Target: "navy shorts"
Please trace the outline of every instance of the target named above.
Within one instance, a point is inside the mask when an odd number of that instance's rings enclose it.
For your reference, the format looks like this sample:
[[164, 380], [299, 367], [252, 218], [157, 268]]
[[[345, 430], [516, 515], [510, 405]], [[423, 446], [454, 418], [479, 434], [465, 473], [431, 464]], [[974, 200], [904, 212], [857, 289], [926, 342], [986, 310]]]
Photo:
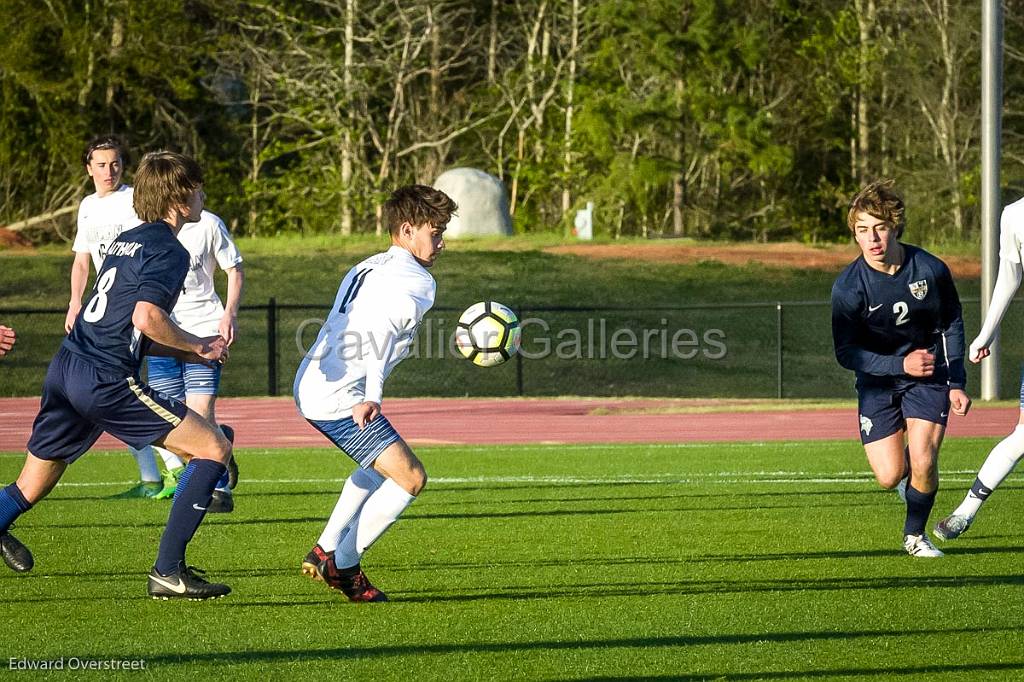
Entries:
[[183, 420], [189, 410], [183, 403], [154, 391], [136, 378], [103, 371], [62, 346], [50, 363], [43, 386], [40, 410], [35, 420], [27, 448], [31, 454], [41, 459], [72, 462], [86, 452], [104, 431], [135, 448], [141, 448], [160, 440]]
[[861, 441], [865, 445], [885, 438], [905, 428], [905, 419], [914, 418], [943, 425], [947, 425], [950, 403], [949, 388], [946, 384], [899, 381], [894, 384], [878, 386], [872, 385], [858, 386], [858, 405]]
[[203, 364], [184, 362], [171, 357], [151, 356], [147, 358], [147, 384], [153, 389], [181, 401], [185, 400], [187, 395], [217, 395], [221, 377], [222, 365], [218, 363], [213, 367]]
[[371, 468], [375, 460], [389, 445], [400, 440], [400, 436], [387, 419], [382, 415], [378, 415], [361, 431], [351, 417], [337, 420], [306, 420], [364, 469]]

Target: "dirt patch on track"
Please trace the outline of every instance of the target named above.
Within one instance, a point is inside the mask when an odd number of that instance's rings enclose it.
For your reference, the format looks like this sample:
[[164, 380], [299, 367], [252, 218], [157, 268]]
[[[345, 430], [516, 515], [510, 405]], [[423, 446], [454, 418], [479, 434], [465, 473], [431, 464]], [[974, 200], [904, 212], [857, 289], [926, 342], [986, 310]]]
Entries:
[[[719, 245], [678, 244], [669, 242], [658, 242], [649, 244], [571, 244], [546, 248], [545, 252], [556, 254], [573, 255], [596, 259], [624, 259], [684, 264], [713, 261], [734, 265], [744, 265], [756, 263], [771, 267], [815, 269], [838, 272], [858, 256], [858, 251], [854, 245], [835, 245], [816, 247], [795, 243]], [[961, 257], [942, 257], [957, 278], [975, 278], [980, 276], [981, 267], [980, 260]]]

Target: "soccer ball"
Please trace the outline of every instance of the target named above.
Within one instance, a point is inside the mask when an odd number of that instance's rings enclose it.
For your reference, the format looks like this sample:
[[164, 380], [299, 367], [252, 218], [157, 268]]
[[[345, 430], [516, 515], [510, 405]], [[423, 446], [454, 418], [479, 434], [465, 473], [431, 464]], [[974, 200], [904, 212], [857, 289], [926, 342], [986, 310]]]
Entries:
[[521, 329], [518, 318], [513, 311], [506, 306], [496, 302], [478, 302], [466, 309], [459, 319], [455, 333], [455, 338], [458, 349], [465, 357], [478, 366], [485, 367], [495, 366], [508, 360], [519, 350], [521, 339]]

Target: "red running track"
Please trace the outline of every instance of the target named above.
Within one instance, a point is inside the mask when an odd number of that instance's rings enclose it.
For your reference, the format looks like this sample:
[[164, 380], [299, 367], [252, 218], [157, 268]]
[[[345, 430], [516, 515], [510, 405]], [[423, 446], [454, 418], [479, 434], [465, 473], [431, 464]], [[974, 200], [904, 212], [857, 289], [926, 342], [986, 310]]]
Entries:
[[[857, 424], [854, 409], [839, 409], [671, 414], [667, 410], [707, 405], [709, 401], [651, 399], [387, 399], [383, 411], [410, 444], [635, 443], [661, 443], [795, 440], [857, 438]], [[236, 427], [238, 447], [263, 448], [325, 446], [326, 440], [298, 415], [291, 398], [223, 398], [218, 401], [218, 420]], [[0, 399], [0, 451], [23, 451], [39, 404], [37, 398]], [[951, 417], [948, 435], [997, 437], [1007, 434], [1018, 419], [1018, 410], [1013, 407], [975, 407], [966, 418]], [[105, 434], [95, 446], [99, 449], [117, 449], [122, 444]]]

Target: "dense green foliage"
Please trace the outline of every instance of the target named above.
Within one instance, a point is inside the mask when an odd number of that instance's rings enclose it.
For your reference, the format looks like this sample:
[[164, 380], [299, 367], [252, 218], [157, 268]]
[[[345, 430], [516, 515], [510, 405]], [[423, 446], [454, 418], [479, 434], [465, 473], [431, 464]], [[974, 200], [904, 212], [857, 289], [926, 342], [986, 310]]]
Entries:
[[[939, 239], [966, 241], [976, 236], [979, 180], [979, 0], [465, 0], [373, 2], [366, 0], [150, 0], [8, 1], [0, 9], [0, 225], [75, 203], [87, 186], [78, 154], [91, 134], [113, 132], [124, 135], [136, 153], [164, 146], [196, 154], [208, 169], [209, 204], [240, 234], [374, 232], [376, 203], [397, 183], [432, 182], [443, 169], [479, 166], [506, 182], [518, 231], [568, 232], [574, 209], [596, 202], [596, 229], [602, 235], [831, 239], [843, 234], [842, 206], [859, 183], [879, 175], [894, 176], [909, 194], [913, 221]], [[1019, 196], [1024, 175], [1024, 141], [1016, 131], [1023, 89], [1019, 52], [1007, 50], [1003, 185], [1007, 198]], [[1024, 4], [1006, 0], [1006, 45], [1024, 40]], [[36, 227], [37, 238], [68, 237], [73, 227], [67, 218]]]
[[[233, 595], [208, 603], [156, 602], [145, 597], [145, 583], [167, 515], [167, 502], [104, 500], [134, 477], [134, 462], [123, 452], [89, 454], [72, 467], [50, 498], [21, 518], [16, 533], [36, 552], [36, 570], [21, 577], [0, 566], [0, 594], [11, 620], [3, 638], [5, 659], [145, 659], [152, 680], [307, 679], [331, 670], [347, 679], [381, 680], [600, 679], [978, 679], [1018, 679], [1023, 672], [1020, 557], [1024, 540], [1018, 529], [1024, 503], [1020, 482], [1009, 481], [992, 497], [968, 535], [942, 546], [948, 556], [938, 560], [911, 560], [900, 546], [903, 511], [895, 493], [877, 489], [856, 441], [806, 443], [625, 446], [426, 447], [418, 449], [432, 478], [423, 495], [368, 553], [363, 565], [371, 579], [393, 598], [387, 605], [351, 605], [299, 573], [299, 563], [321, 530], [352, 463], [327, 448], [239, 452], [242, 475], [234, 514], [207, 517], [189, 550], [189, 561], [234, 587]], [[949, 439], [943, 450], [943, 483], [934, 514], [945, 513], [959, 501], [991, 439]], [[15, 477], [24, 455], [0, 455], [0, 481]], [[27, 674], [33, 679], [68, 679], [66, 672]]]

